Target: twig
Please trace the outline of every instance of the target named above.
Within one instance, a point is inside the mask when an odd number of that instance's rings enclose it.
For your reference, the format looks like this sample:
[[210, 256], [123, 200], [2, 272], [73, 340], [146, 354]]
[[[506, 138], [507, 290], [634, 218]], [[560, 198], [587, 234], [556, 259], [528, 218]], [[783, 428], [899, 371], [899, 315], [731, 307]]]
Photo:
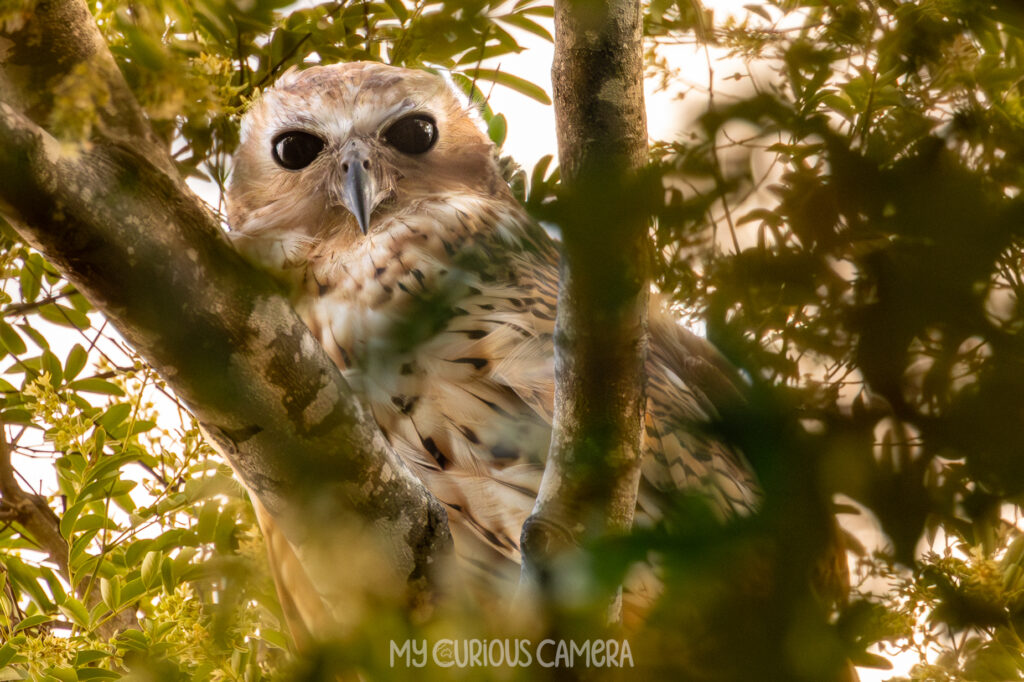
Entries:
[[35, 301], [12, 304], [4, 308], [2, 315], [5, 317], [11, 317], [27, 313], [32, 312], [43, 306], [69, 297], [77, 292], [75, 289], [58, 294], [51, 295]]

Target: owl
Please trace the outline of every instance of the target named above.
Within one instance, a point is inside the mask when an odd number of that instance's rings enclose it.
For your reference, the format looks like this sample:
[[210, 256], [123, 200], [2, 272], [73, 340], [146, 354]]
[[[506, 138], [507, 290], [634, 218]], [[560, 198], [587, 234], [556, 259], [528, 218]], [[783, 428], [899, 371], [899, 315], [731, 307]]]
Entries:
[[[246, 113], [228, 195], [228, 216], [233, 243], [244, 255], [285, 283], [295, 309], [355, 390], [364, 398], [391, 446], [447, 510], [460, 572], [481, 594], [508, 595], [519, 578], [520, 531], [533, 506], [551, 435], [554, 391], [553, 336], [558, 280], [558, 245], [524, 210], [510, 192], [477, 114], [443, 76], [373, 63], [353, 63], [288, 71]], [[757, 485], [741, 456], [694, 427], [714, 417], [723, 404], [739, 399], [741, 388], [735, 373], [708, 343], [688, 331], [656, 300], [650, 314], [647, 402], [637, 523], [657, 521], [667, 495], [680, 488], [703, 490], [726, 516], [749, 509], [756, 503]], [[301, 590], [301, 566], [267, 514], [259, 510], [283, 604], [294, 632], [314, 635], [323, 610], [315, 593]]]

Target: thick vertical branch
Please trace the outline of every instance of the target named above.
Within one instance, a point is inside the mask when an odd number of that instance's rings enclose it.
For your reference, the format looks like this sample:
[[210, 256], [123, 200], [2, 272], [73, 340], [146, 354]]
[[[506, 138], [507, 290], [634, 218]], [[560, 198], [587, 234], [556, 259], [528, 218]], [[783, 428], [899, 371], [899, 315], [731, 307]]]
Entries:
[[555, 52], [552, 75], [564, 193], [559, 202], [563, 242], [556, 334], [556, 378], [555, 425], [549, 458], [534, 512], [524, 527], [523, 544], [529, 577], [543, 579], [547, 562], [559, 550], [586, 537], [627, 529], [632, 521], [640, 473], [640, 447], [643, 416], [649, 262], [647, 217], [627, 190], [636, 186], [634, 175], [646, 160], [647, 138], [642, 84], [641, 12], [639, 0], [555, 0]]
[[[268, 277], [253, 270], [231, 249], [213, 217], [183, 183], [165, 149], [156, 142], [82, 0], [38, 2], [26, 25], [13, 33], [0, 33], [0, 209], [25, 239], [41, 251], [101, 311], [155, 368], [189, 407], [298, 552], [305, 557], [325, 557], [324, 548], [341, 537], [382, 551], [381, 574], [391, 574], [416, 602], [435, 588], [433, 577], [451, 545], [444, 511], [395, 454], [327, 355]], [[90, 139], [71, 145], [60, 142], [53, 122], [59, 107], [53, 98], [39, 93], [54, 84], [85, 76], [94, 89]], [[329, 557], [318, 566], [304, 566], [313, 574], [343, 579], [336, 558]]]

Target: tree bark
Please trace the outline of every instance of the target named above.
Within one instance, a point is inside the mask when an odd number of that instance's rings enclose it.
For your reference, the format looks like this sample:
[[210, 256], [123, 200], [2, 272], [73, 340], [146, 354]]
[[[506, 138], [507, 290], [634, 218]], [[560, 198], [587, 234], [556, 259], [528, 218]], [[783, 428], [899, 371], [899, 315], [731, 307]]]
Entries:
[[[384, 539], [389, 568], [417, 603], [436, 589], [433, 570], [451, 550], [445, 511], [397, 457], [337, 369], [268, 277], [250, 267], [232, 250], [214, 218], [180, 179], [166, 150], [149, 129], [84, 3], [79, 0], [40, 2], [26, 24], [14, 33], [0, 33], [0, 209], [25, 239], [47, 257], [100, 310], [153, 366], [188, 406], [243, 481], [277, 522], [299, 554], [314, 556], [326, 530], [353, 524], [367, 531], [359, 537]], [[97, 105], [88, 143], [64, 144], [53, 129], [53, 84], [88, 73]], [[320, 566], [314, 573], [337, 571], [338, 566]]]
[[648, 299], [650, 259], [647, 215], [629, 190], [636, 187], [636, 171], [647, 162], [647, 138], [642, 81], [643, 72], [641, 7], [637, 0], [555, 0], [555, 52], [552, 73], [561, 172], [564, 188], [557, 207], [562, 233], [560, 287], [555, 334], [556, 385], [554, 428], [551, 447], [536, 505], [522, 532], [526, 581], [545, 585], [551, 560], [584, 538], [628, 530], [632, 523], [640, 475], [641, 431], [645, 408], [646, 311]]

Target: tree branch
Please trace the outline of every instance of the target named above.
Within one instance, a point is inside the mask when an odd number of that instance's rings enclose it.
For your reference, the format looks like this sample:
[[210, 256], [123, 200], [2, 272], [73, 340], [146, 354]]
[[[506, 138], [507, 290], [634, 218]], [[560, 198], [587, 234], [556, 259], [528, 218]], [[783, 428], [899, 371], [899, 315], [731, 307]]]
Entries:
[[[38, 545], [40, 549], [48, 554], [50, 560], [56, 567], [59, 574], [68, 584], [72, 584], [69, 562], [69, 545], [60, 531], [60, 520], [47, 503], [44, 497], [27, 491], [18, 483], [12, 461], [11, 452], [2, 423], [0, 425], [0, 520], [11, 520], [20, 525], [26, 536]], [[109, 637], [118, 631], [137, 626], [137, 621], [132, 610], [122, 610], [97, 629], [101, 635]], [[88, 592], [86, 585], [91, 581], [86, 577], [74, 586], [77, 594], [83, 597], [87, 608], [92, 609], [103, 600], [98, 592]]]
[[[319, 548], [344, 535], [380, 548], [390, 563], [380, 573], [393, 574], [415, 603], [431, 595], [434, 570], [451, 547], [445, 512], [395, 454], [324, 351], [267, 276], [251, 268], [229, 246], [216, 221], [178, 176], [166, 149], [156, 143], [83, 2], [75, 0], [40, 3], [26, 28], [0, 38], [0, 208], [24, 238], [37, 248], [104, 314], [175, 390], [302, 557], [314, 563]], [[108, 94], [98, 113], [89, 143], [68, 147], [46, 128], [55, 105], [39, 85], [67, 78], [85, 66]], [[311, 574], [339, 579], [338, 565], [328, 560], [327, 565], [304, 565]]]
[[550, 453], [535, 508], [523, 529], [526, 578], [544, 584], [548, 563], [557, 554], [581, 539], [631, 527], [639, 483], [641, 430], [645, 406], [644, 390], [650, 254], [646, 214], [628, 191], [636, 186], [636, 172], [646, 162], [647, 138], [642, 83], [641, 11], [638, 0], [555, 0], [555, 53], [552, 76], [561, 169], [565, 189], [557, 208], [563, 236], [560, 287], [556, 325], [556, 387], [554, 428]]
[[65, 579], [69, 579], [68, 570], [69, 547], [59, 530], [59, 519], [42, 496], [24, 490], [17, 481], [9, 447], [0, 424], [0, 512], [3, 518], [16, 521], [26, 532], [29, 537], [46, 553]]

